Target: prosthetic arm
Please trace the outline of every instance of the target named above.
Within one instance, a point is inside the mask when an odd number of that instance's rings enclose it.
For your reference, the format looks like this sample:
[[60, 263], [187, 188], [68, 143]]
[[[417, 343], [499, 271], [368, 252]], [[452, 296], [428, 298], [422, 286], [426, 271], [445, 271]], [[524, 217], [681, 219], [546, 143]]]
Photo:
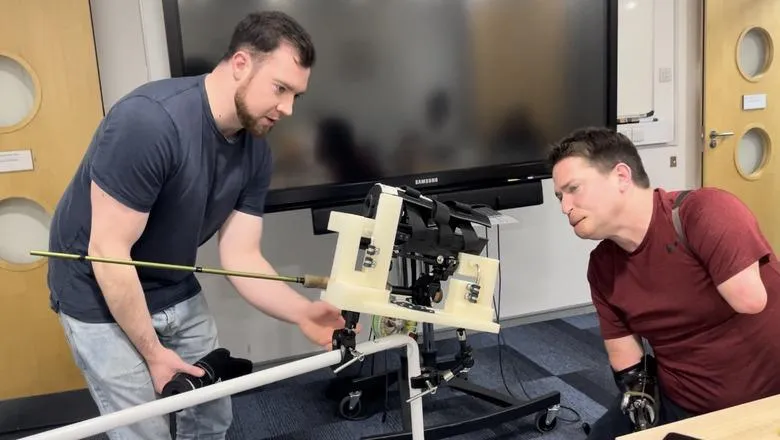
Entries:
[[660, 405], [660, 398], [657, 377], [657, 367], [655, 359], [652, 355], [646, 355], [637, 364], [620, 371], [613, 371], [614, 378], [618, 387], [623, 394], [621, 409], [630, 419], [634, 426], [635, 432], [651, 428], [658, 424]]

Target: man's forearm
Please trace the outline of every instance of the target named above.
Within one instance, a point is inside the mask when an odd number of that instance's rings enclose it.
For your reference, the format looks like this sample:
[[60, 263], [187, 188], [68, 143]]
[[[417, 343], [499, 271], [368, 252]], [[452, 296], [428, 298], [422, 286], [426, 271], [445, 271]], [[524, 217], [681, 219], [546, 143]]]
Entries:
[[634, 335], [620, 338], [606, 340], [605, 345], [612, 368], [616, 371], [620, 371], [630, 367], [641, 361], [644, 354], [644, 350], [638, 337]]
[[142, 356], [148, 360], [161, 346], [153, 326], [152, 321], [135, 267], [102, 263], [93, 263], [95, 276], [105, 298], [109, 309], [116, 321]]
[[[289, 323], [298, 324], [304, 315], [310, 301], [283, 282], [279, 281], [229, 276], [229, 280], [243, 298], [259, 310], [270, 316]], [[222, 256], [222, 263], [225, 268], [235, 271], [255, 272], [273, 275], [277, 274], [271, 265], [259, 252], [248, 252], [241, 255], [234, 254]]]

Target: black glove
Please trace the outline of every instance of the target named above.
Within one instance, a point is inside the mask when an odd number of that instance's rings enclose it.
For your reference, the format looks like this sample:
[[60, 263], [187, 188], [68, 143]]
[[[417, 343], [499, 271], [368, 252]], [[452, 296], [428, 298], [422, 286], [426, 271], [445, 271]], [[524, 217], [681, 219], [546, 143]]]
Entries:
[[657, 366], [654, 356], [646, 355], [638, 363], [621, 371], [613, 372], [615, 381], [623, 396], [621, 408], [624, 414], [628, 415], [634, 426], [635, 431], [640, 431], [656, 426], [658, 422], [660, 406], [660, 392], [657, 379]]
[[230, 352], [226, 349], [220, 348], [211, 352], [196, 362], [194, 366], [198, 367], [204, 370], [204, 375], [200, 377], [193, 376], [185, 373], [177, 373], [164, 387], [162, 391], [162, 397], [167, 397], [213, 384], [219, 381], [223, 381], [235, 378], [252, 372], [252, 362], [246, 359], [234, 358], [230, 356]]

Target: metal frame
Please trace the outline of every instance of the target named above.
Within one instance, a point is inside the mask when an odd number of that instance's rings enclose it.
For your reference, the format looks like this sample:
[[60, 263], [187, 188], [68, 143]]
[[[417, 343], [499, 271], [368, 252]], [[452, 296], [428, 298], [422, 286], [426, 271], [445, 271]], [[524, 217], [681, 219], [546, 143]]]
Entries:
[[[41, 433], [23, 438], [31, 440], [61, 440], [82, 439], [155, 416], [163, 416], [193, 406], [317, 370], [333, 366], [342, 362], [344, 355], [340, 350], [327, 352], [201, 388], [136, 406]], [[386, 337], [358, 344], [355, 349], [365, 355], [402, 347], [406, 347], [408, 363], [408, 378], [420, 376], [419, 348], [415, 340], [405, 335], [392, 335]], [[422, 406], [422, 398], [413, 398], [409, 403], [411, 414], [412, 436], [414, 440], [424, 440], [424, 430]], [[407, 379], [410, 397], [415, 397], [422, 391], [411, 387], [411, 382]]]

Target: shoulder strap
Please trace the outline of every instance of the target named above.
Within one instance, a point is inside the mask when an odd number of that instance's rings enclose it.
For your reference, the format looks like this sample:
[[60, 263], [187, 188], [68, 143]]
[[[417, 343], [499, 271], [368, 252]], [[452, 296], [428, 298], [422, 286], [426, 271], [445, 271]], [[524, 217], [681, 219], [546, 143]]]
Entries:
[[689, 190], [679, 192], [674, 202], [672, 210], [672, 218], [675, 230], [676, 230], [680, 243], [684, 245], [692, 254], [693, 252], [687, 243], [687, 242], [682, 224], [680, 213], [679, 213], [681, 204], [685, 198], [691, 191]]

